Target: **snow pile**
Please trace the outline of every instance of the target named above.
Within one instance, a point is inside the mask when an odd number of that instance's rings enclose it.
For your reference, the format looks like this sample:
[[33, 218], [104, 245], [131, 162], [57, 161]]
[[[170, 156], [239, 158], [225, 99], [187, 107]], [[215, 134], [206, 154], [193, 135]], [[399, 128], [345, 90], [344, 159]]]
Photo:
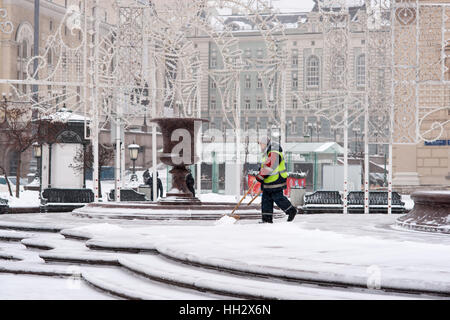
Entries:
[[20, 198], [16, 198], [14, 195], [10, 197], [9, 193], [0, 193], [0, 198], [2, 198], [8, 200], [8, 203], [11, 208], [14, 207], [40, 207], [39, 192], [37, 191], [25, 190], [27, 191], [21, 191], [20, 194]]
[[405, 210], [409, 211], [413, 209], [414, 205], [414, 201], [412, 200], [410, 195], [401, 195], [401, 201], [405, 203]]
[[117, 235], [123, 232], [124, 230], [123, 228], [116, 225], [105, 223], [99, 223], [95, 224], [78, 227], [76, 227], [69, 230], [73, 232], [79, 233], [82, 235], [90, 236], [91, 235], [108, 236], [112, 236]]
[[234, 224], [237, 220], [230, 216], [226, 215], [224, 216], [215, 222], [216, 227], [217, 226], [230, 225]]

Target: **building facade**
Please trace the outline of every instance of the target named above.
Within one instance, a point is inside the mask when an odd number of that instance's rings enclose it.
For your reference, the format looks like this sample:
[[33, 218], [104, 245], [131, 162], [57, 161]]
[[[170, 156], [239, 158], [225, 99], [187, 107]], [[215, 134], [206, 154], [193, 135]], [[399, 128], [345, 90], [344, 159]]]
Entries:
[[[27, 68], [31, 67], [29, 63], [31, 57], [36, 56], [33, 51], [35, 34], [34, 23], [34, 0], [0, 0], [0, 8], [6, 10], [8, 20], [12, 22], [14, 28], [12, 33], [0, 32], [0, 79], [22, 80], [27, 78]], [[39, 54], [45, 56], [49, 71], [54, 70], [58, 54], [63, 55], [61, 60], [63, 71], [57, 80], [64, 81], [76, 80], [73, 75], [79, 74], [79, 67], [80, 63], [69, 56], [65, 57], [65, 52], [48, 52], [46, 46], [49, 37], [58, 34], [67, 46], [77, 46], [81, 40], [81, 32], [77, 30], [73, 34], [66, 24], [61, 24], [63, 18], [70, 6], [76, 6], [82, 12], [83, 1], [73, 0], [41, 0], [39, 11]], [[125, 135], [125, 144], [138, 143], [141, 147], [136, 167], [147, 168], [152, 166], [151, 147], [151, 134], [146, 118], [137, 118], [127, 127]], [[50, 85], [43, 87], [39, 87], [39, 93], [47, 92], [41, 99], [48, 99], [56, 105], [63, 106], [76, 112], [80, 104], [80, 99], [75, 97], [80, 95], [81, 89]], [[98, 1], [97, 12], [100, 22], [100, 28], [103, 33], [108, 32], [109, 28], [117, 22], [117, 14], [113, 4], [113, 0]], [[16, 163], [17, 155], [4, 139], [0, 138], [0, 147], [3, 151], [0, 156], [0, 163], [11, 176], [16, 174]], [[14, 91], [9, 86], [0, 84], [0, 93], [4, 94], [0, 106], [0, 115], [3, 120], [5, 113], [4, 108], [14, 104], [17, 99]], [[22, 155], [22, 166], [21, 171], [23, 176], [36, 171], [36, 160], [32, 153], [32, 147]], [[112, 144], [110, 124], [105, 124], [100, 134], [100, 144]], [[19, 84], [15, 87], [20, 94], [29, 95], [32, 89], [31, 85]], [[132, 165], [127, 151], [125, 155], [127, 169]]]

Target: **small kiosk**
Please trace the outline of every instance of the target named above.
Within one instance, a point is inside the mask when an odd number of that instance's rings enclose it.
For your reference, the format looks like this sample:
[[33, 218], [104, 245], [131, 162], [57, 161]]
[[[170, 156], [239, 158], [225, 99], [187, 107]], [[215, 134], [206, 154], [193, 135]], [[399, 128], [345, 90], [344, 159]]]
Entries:
[[92, 190], [86, 188], [86, 172], [84, 164], [79, 165], [75, 165], [75, 159], [80, 152], [85, 153], [89, 140], [85, 139], [84, 128], [87, 119], [83, 116], [75, 114], [66, 109], [61, 109], [54, 114], [44, 119], [47, 123], [45, 127], [49, 130], [57, 123], [64, 123], [65, 125], [50, 138], [41, 145], [40, 173], [41, 181], [41, 212], [52, 212], [71, 211], [76, 208], [83, 207], [86, 203], [94, 202], [94, 195]]

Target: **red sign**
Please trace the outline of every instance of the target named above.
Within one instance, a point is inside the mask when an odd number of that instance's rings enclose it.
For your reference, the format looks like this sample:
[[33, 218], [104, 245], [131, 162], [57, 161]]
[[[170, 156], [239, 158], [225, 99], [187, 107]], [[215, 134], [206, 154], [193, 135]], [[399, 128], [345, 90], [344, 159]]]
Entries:
[[[305, 187], [306, 183], [306, 178], [294, 178], [288, 177], [287, 180], [287, 187], [284, 191], [285, 196], [290, 196], [290, 191], [292, 187], [300, 188], [301, 187]], [[256, 176], [248, 175], [248, 183], [249, 187], [253, 185], [254, 182], [256, 181], [256, 183], [253, 187], [253, 188], [250, 192], [253, 196], [257, 194], [261, 189], [261, 184], [258, 182], [256, 180]]]

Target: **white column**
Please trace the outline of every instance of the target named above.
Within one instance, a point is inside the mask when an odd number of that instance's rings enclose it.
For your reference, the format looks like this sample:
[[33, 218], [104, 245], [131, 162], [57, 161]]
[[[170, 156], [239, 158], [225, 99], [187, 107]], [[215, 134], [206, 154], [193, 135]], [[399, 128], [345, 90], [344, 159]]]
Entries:
[[[120, 175], [121, 183], [121, 187], [124, 188], [126, 187], [125, 182], [125, 170], [126, 166], [125, 157], [125, 139], [124, 139], [121, 144], [120, 151], [120, 156], [121, 162], [120, 171], [121, 169]], [[122, 125], [120, 129], [124, 131], [124, 127]], [[124, 134], [123, 136], [125, 136]]]
[[364, 178], [364, 213], [367, 214], [369, 213], [369, 186], [370, 188], [369, 179], [369, 171], [370, 167], [369, 158], [369, 139], [368, 134], [369, 136], [368, 123], [369, 123], [368, 118], [369, 117], [368, 110], [368, 95], [366, 92], [365, 97], [365, 101], [364, 124]]
[[[393, 177], [392, 169], [393, 165], [392, 164], [392, 149], [393, 151], [392, 142], [392, 138], [390, 139], [389, 150], [389, 155], [388, 174], [388, 214], [391, 214], [392, 212], [392, 175]], [[391, 133], [391, 138], [392, 136], [392, 131]]]
[[[118, 116], [116, 120], [116, 134], [115, 141], [116, 145], [115, 166], [115, 200], [116, 202], [120, 202], [120, 193], [121, 187], [120, 183], [121, 177], [121, 163], [120, 159], [121, 153], [121, 130], [120, 126], [121, 124], [119, 116]], [[116, 108], [119, 109], [119, 105], [116, 100]]]
[[280, 127], [281, 140], [280, 142], [284, 149], [287, 138], [286, 133], [287, 135], [286, 124], [286, 85], [287, 79], [285, 70], [283, 70], [281, 74], [281, 85], [282, 93], [281, 97], [282, 101], [281, 100], [280, 119], [280, 123], [281, 129]]
[[[198, 138], [196, 142], [197, 148], [197, 153], [199, 156], [199, 160], [197, 164], [196, 165], [196, 181], [197, 187], [196, 185], [197, 192], [196, 192], [199, 196], [201, 193], [201, 171], [202, 151], [203, 153], [202, 146], [202, 131], [203, 125], [200, 126], [201, 130], [199, 133]], [[199, 80], [197, 83], [196, 99], [197, 103], [196, 108], [197, 106], [197, 117], [201, 119], [201, 83], [200, 79], [201, 79], [200, 75], [197, 75]]]
[[347, 202], [348, 192], [348, 139], [348, 107], [347, 102], [348, 104], [348, 99], [345, 99], [344, 102], [344, 156], [344, 176], [343, 209], [343, 213], [346, 214], [348, 209], [347, 206], [348, 200]]
[[235, 178], [236, 188], [236, 195], [239, 200], [241, 192], [241, 176], [242, 172], [241, 163], [241, 156], [240, 149], [241, 139], [240, 135], [241, 135], [240, 129], [241, 125], [241, 104], [240, 75], [241, 74], [237, 73], [236, 87], [236, 97], [237, 101], [236, 106], [237, 110], [236, 111], [237, 116], [235, 128], [236, 130], [235, 135], [236, 133], [236, 169], [235, 174], [236, 174]]
[[[152, 168], [153, 182], [152, 186], [153, 198], [155, 202], [157, 199], [157, 124], [154, 122], [152, 122]], [[152, 93], [152, 119], [155, 119], [157, 117], [156, 93], [157, 88], [156, 85], [156, 68], [154, 47], [154, 43], [152, 41], [151, 46], [151, 71], [150, 69], [151, 75], [151, 85], [149, 85], [149, 89]], [[148, 53], [148, 43], [149, 42], [145, 41], [144, 46]]]
[[98, 76], [98, 64], [97, 66], [98, 56], [99, 22], [97, 19], [97, 7], [94, 5], [92, 9], [93, 26], [94, 30], [93, 43], [93, 51], [94, 61], [92, 62], [93, 66], [93, 81], [91, 84], [91, 105], [93, 112], [92, 126], [93, 160], [93, 179], [94, 201], [97, 202], [99, 201], [99, 190], [98, 186], [100, 182], [99, 179], [99, 164], [98, 166], [99, 158], [99, 113], [97, 100], [97, 96], [98, 92], [96, 87]]

